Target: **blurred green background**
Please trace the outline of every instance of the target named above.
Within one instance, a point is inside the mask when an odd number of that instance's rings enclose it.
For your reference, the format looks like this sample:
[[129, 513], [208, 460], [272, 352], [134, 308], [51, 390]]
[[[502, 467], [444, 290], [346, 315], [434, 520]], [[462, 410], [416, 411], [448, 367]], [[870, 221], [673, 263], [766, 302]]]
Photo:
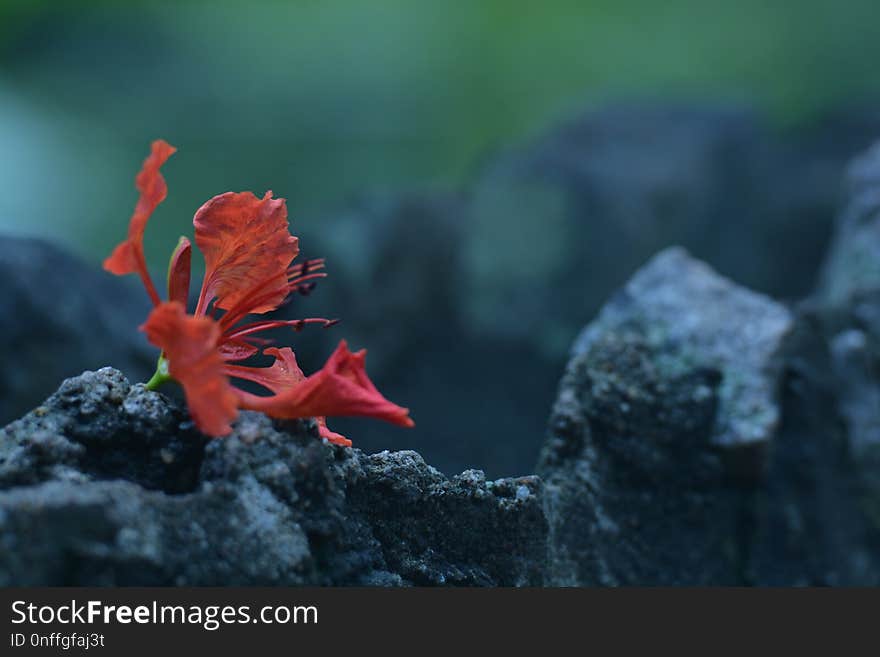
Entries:
[[152, 138], [162, 136], [182, 149], [168, 167], [170, 198], [147, 234], [147, 252], [158, 268], [199, 204], [219, 191], [270, 188], [289, 199], [296, 229], [308, 232], [307, 219], [341, 206], [358, 194], [455, 186], [499, 145], [520, 141], [583, 106], [625, 96], [748, 101], [783, 123], [803, 121], [833, 105], [868, 102], [880, 95], [880, 29], [876, 1], [726, 2], [625, 0], [432, 2], [413, 0], [250, 2], [66, 2], [55, 0], [0, 0], [0, 231], [52, 237], [97, 263], [122, 234], [134, 199], [131, 179]]

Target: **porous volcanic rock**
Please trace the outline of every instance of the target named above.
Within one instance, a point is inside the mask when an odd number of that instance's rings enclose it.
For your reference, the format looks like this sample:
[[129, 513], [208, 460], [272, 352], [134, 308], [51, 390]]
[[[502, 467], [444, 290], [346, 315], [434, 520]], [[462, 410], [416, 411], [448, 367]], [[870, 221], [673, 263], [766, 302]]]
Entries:
[[197, 433], [187, 415], [171, 399], [128, 382], [118, 370], [106, 368], [66, 380], [57, 392], [29, 414], [0, 431], [0, 585], [327, 585], [360, 584], [403, 585], [535, 585], [543, 583], [546, 560], [546, 528], [541, 501], [541, 482], [535, 477], [489, 481], [478, 471], [467, 471], [449, 480], [413, 452], [364, 454], [357, 450], [324, 444], [311, 421], [275, 423], [263, 415], [243, 412], [231, 436], [209, 441]]

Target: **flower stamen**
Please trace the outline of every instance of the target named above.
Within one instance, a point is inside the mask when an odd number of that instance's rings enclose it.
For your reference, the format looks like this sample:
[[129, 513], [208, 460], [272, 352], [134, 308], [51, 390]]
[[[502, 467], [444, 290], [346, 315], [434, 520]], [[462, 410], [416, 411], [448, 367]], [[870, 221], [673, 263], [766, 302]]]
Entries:
[[237, 340], [250, 335], [272, 329], [288, 326], [299, 332], [307, 325], [312, 324], [321, 324], [323, 328], [328, 328], [339, 323], [340, 319], [312, 318], [303, 318], [294, 320], [280, 320], [257, 322], [244, 325], [229, 333], [224, 333], [224, 339]]

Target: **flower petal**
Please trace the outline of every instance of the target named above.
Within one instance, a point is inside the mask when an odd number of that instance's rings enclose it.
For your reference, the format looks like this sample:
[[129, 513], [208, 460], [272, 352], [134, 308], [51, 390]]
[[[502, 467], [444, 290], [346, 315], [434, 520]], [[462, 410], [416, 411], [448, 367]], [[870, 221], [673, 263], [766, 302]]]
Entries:
[[244, 340], [223, 340], [219, 347], [219, 352], [223, 360], [229, 362], [234, 362], [244, 360], [255, 355], [260, 351], [259, 347]]
[[267, 281], [274, 292], [269, 298], [262, 297], [258, 305], [248, 310], [252, 313], [263, 313], [275, 309], [287, 296], [289, 289], [287, 282], [287, 268], [298, 252], [298, 240], [289, 233], [285, 199], [273, 199], [270, 191], [261, 200], [249, 192], [237, 193], [230, 192], [213, 197], [199, 209], [194, 217], [195, 239], [206, 260], [206, 273], [196, 315], [201, 314], [211, 300], [216, 298], [215, 307], [227, 310], [250, 295], [255, 286], [266, 287]]
[[291, 388], [306, 378], [298, 365], [292, 349], [286, 347], [281, 349], [271, 348], [264, 349], [262, 353], [275, 357], [274, 363], [269, 367], [253, 367], [227, 364], [224, 369], [227, 376], [247, 380], [258, 384], [276, 394], [281, 393]]
[[270, 397], [258, 397], [250, 395], [240, 399], [241, 407], [261, 411], [273, 417], [289, 419], [307, 417], [348, 416], [366, 416], [384, 420], [397, 425], [409, 427], [415, 426], [406, 409], [393, 403], [383, 397], [368, 378], [364, 367], [365, 349], [352, 354], [343, 340], [321, 370], [285, 391]]
[[228, 434], [231, 430], [230, 424], [237, 416], [237, 398], [223, 370], [224, 364], [217, 347], [221, 332], [218, 325], [212, 318], [188, 316], [180, 302], [165, 302], [156, 307], [141, 328], [151, 343], [162, 350], [169, 363], [169, 374], [183, 386], [190, 414], [198, 427], [204, 433], [215, 437]]
[[[297, 364], [293, 351], [289, 348], [267, 348], [262, 353], [276, 357], [273, 365], [267, 368], [257, 368], [227, 365], [226, 370], [227, 375], [255, 382], [274, 393], [279, 394], [292, 388], [306, 378]], [[320, 437], [326, 439], [331, 443], [344, 446], [351, 446], [352, 442], [342, 435], [329, 429], [325, 417], [318, 415], [315, 419], [317, 423]], [[261, 397], [239, 390], [235, 390], [243, 406], [249, 403], [259, 405]]]
[[173, 146], [162, 140], [152, 142], [151, 153], [144, 162], [141, 170], [136, 178], [136, 187], [140, 193], [140, 197], [130, 221], [127, 239], [116, 247], [110, 256], [102, 263], [106, 270], [118, 276], [136, 272], [140, 275], [154, 304], [159, 305], [159, 297], [147, 271], [143, 250], [143, 235], [148, 219], [157, 207], [167, 197], [167, 185], [159, 169], [176, 150]]
[[330, 443], [348, 447], [352, 446], [352, 441], [340, 434], [329, 429], [326, 422], [326, 417], [320, 417], [315, 418], [317, 422], [320, 437], [328, 440]]
[[169, 301], [178, 301], [186, 307], [188, 301], [191, 271], [191, 242], [185, 237], [181, 237], [172, 255], [169, 265], [167, 280]]

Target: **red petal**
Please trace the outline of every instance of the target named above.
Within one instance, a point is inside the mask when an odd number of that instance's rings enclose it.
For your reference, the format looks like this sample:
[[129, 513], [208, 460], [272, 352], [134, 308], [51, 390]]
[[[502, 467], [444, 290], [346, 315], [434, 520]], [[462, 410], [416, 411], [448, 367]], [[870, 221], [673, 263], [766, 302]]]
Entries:
[[352, 446], [352, 441], [348, 439], [343, 435], [333, 431], [328, 428], [326, 422], [326, 418], [322, 417], [317, 417], [316, 419], [318, 426], [320, 436], [326, 439], [331, 443], [348, 447]]
[[230, 424], [237, 416], [237, 398], [223, 370], [224, 364], [217, 347], [220, 336], [219, 326], [212, 318], [188, 316], [180, 302], [165, 302], [154, 309], [141, 329], [145, 332], [150, 342], [162, 350], [169, 362], [169, 374], [183, 386], [191, 416], [200, 430], [211, 436], [227, 435], [231, 430]]
[[258, 353], [260, 348], [243, 340], [224, 340], [220, 345], [218, 349], [220, 354], [224, 361], [231, 362], [244, 360]]
[[226, 364], [224, 371], [229, 376], [254, 382], [277, 394], [287, 391], [306, 378], [298, 365], [293, 351], [287, 347], [281, 349], [273, 348], [264, 349], [263, 353], [275, 357], [273, 366], [261, 368]]
[[206, 259], [206, 274], [196, 314], [201, 314], [212, 299], [216, 298], [215, 307], [227, 310], [250, 295], [252, 289], [269, 281], [275, 293], [260, 300], [259, 305], [248, 309], [252, 313], [263, 313], [275, 309], [288, 295], [287, 268], [298, 252], [297, 240], [289, 232], [285, 199], [272, 199], [270, 191], [260, 200], [250, 192], [236, 193], [229, 192], [212, 198], [199, 209], [194, 218], [196, 243]]
[[[306, 378], [298, 366], [293, 351], [289, 348], [266, 348], [263, 354], [275, 356], [275, 361], [270, 368], [256, 368], [233, 366], [227, 366], [226, 371], [229, 376], [248, 380], [259, 384], [277, 394], [290, 389]], [[352, 442], [342, 435], [329, 429], [325, 417], [319, 416], [315, 418], [317, 422], [320, 436], [332, 443], [344, 446], [351, 446]], [[260, 399], [260, 397], [237, 390], [240, 400], [247, 402]], [[252, 403], [259, 404], [259, 400]]]
[[277, 418], [291, 418], [331, 416], [366, 416], [384, 420], [402, 426], [415, 426], [406, 409], [394, 404], [383, 397], [368, 378], [364, 366], [366, 352], [351, 353], [343, 340], [325, 365], [320, 371], [308, 377], [288, 390], [270, 397], [258, 397], [250, 395], [240, 399], [241, 407], [260, 411]]
[[173, 146], [162, 140], [152, 142], [151, 153], [144, 162], [141, 170], [136, 178], [136, 187], [140, 193], [140, 197], [130, 221], [127, 239], [116, 247], [111, 255], [104, 262], [104, 269], [117, 275], [123, 275], [131, 273], [139, 273], [154, 304], [158, 306], [159, 298], [147, 271], [143, 250], [143, 235], [148, 219], [159, 204], [167, 197], [167, 186], [159, 169], [176, 150]]
[[181, 237], [172, 255], [169, 265], [167, 278], [168, 288], [168, 301], [178, 301], [186, 307], [188, 301], [191, 270], [191, 242], [185, 237]]

